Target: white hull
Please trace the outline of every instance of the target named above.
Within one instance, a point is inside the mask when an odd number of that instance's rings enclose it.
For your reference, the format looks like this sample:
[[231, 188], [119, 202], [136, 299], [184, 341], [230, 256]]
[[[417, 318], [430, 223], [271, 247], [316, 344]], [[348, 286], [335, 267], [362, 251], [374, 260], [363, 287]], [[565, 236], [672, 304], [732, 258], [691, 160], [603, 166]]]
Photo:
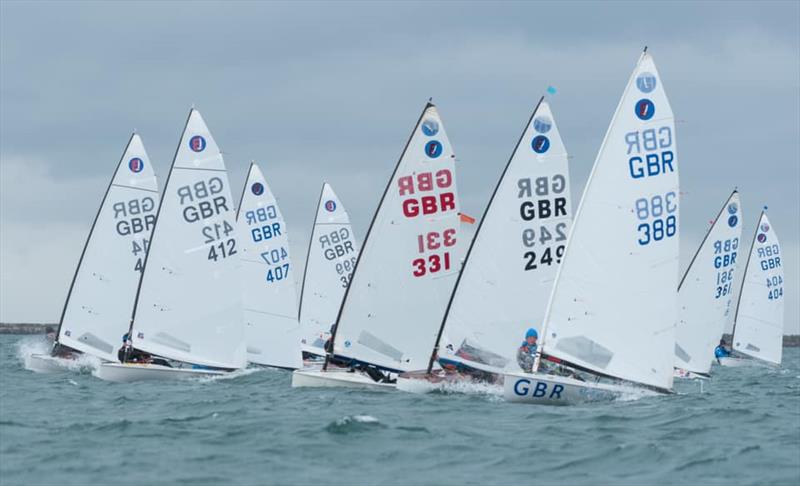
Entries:
[[74, 366], [75, 360], [58, 358], [44, 354], [32, 354], [25, 359], [25, 368], [36, 373], [54, 373], [70, 371]]
[[655, 396], [659, 393], [642, 388], [610, 384], [584, 382], [572, 378], [553, 375], [518, 373], [506, 373], [504, 381], [504, 398], [510, 402], [521, 403], [555, 405], [571, 405], [591, 402], [606, 401], [611, 401], [628, 396]]
[[726, 367], [737, 367], [744, 366], [748, 364], [752, 363], [752, 361], [748, 359], [744, 358], [728, 357], [719, 358], [719, 365]]
[[674, 368], [674, 372], [673, 377], [680, 379], [709, 379], [710, 377], [706, 375], [699, 374], [686, 370], [679, 368]]
[[358, 388], [383, 389], [394, 389], [397, 385], [390, 383], [378, 383], [364, 373], [356, 371], [354, 372], [339, 370], [330, 370], [326, 371], [318, 370], [297, 370], [292, 373], [292, 387], [335, 387]]
[[227, 373], [223, 371], [202, 369], [180, 368], [172, 368], [160, 365], [151, 364], [113, 363], [104, 363], [94, 370], [92, 374], [96, 377], [106, 381], [124, 383], [140, 381], [166, 381], [219, 376]]

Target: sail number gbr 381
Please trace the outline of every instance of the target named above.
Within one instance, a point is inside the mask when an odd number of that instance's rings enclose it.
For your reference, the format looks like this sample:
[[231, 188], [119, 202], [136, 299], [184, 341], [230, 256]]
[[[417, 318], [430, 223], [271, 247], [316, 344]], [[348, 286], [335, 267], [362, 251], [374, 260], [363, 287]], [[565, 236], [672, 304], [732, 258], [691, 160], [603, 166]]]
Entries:
[[221, 177], [213, 176], [206, 180], [202, 180], [192, 184], [179, 187], [177, 191], [184, 221], [190, 224], [202, 223], [201, 230], [203, 244], [208, 245], [207, 260], [216, 261], [237, 254], [234, 224], [224, 218], [217, 218], [222, 214], [232, 214], [225, 190], [225, 182]]

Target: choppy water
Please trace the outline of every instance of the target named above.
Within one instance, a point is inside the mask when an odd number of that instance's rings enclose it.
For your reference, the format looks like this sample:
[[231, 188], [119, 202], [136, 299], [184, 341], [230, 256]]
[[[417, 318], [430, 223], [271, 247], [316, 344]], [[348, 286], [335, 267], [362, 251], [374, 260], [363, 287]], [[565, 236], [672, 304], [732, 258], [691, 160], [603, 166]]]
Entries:
[[783, 369], [760, 367], [720, 368], [701, 394], [696, 385], [685, 386], [686, 394], [603, 404], [560, 408], [503, 403], [502, 397], [484, 389], [477, 393], [417, 395], [395, 392], [319, 389], [291, 389], [289, 372], [262, 369], [231, 378], [195, 382], [121, 385], [102, 382], [85, 373], [37, 375], [25, 370], [19, 355], [44, 342], [40, 337], [0, 336], [0, 484], [221, 484], [528, 484], [554, 482], [562, 484], [798, 484], [800, 480], [800, 348], [785, 349]]

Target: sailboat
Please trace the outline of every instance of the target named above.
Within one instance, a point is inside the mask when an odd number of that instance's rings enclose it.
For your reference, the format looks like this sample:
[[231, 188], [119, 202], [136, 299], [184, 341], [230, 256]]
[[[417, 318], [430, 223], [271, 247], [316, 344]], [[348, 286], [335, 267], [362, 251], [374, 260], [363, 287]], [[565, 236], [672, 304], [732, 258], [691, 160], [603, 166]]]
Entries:
[[[393, 387], [393, 375], [399, 372], [422, 369], [427, 366], [430, 354], [459, 266], [455, 250], [458, 238], [459, 212], [455, 173], [455, 157], [437, 108], [429, 102], [421, 114], [390, 179], [367, 233], [349, 285], [346, 290], [331, 340], [334, 353], [328, 353], [322, 370], [303, 370], [293, 372], [292, 386], [326, 386]], [[333, 364], [345, 365], [337, 370]]]
[[329, 337], [329, 332], [336, 320], [346, 289], [349, 284], [358, 255], [359, 247], [352, 229], [347, 211], [329, 184], [324, 182], [320, 195], [308, 249], [303, 279], [298, 317], [303, 334], [302, 343], [303, 354], [311, 358], [325, 356], [324, 343]]
[[[670, 393], [672, 389], [679, 262], [678, 225], [679, 185], [673, 114], [652, 57], [645, 48], [629, 81], [609, 127], [579, 204], [546, 312], [533, 372], [505, 372], [504, 397], [511, 402], [566, 404], [613, 399], [630, 391], [643, 394]], [[556, 372], [562, 368], [570, 369], [568, 373]]]
[[134, 304], [129, 334], [130, 344], [124, 363], [105, 363], [94, 371], [95, 376], [108, 381], [164, 380], [223, 374], [246, 366], [246, 348], [242, 315], [242, 294], [240, 274], [240, 259], [233, 202], [226, 167], [221, 153], [199, 112], [192, 108], [176, 152], [162, 197]]
[[[517, 350], [529, 327], [540, 328], [557, 269], [563, 256], [571, 219], [571, 203], [567, 153], [548, 103], [542, 98], [535, 108], [504, 170], [475, 233], [451, 297], [425, 374], [402, 374], [398, 380], [398, 388], [420, 388], [405, 381], [422, 378], [433, 381], [470, 378], [482, 381], [502, 382], [504, 368], [519, 370], [516, 360]], [[434, 373], [433, 367], [437, 357], [445, 372]]]
[[74, 358], [83, 353], [107, 361], [116, 361], [121, 338], [128, 328], [136, 290], [149, 242], [159, 201], [156, 177], [139, 135], [135, 133], [130, 138], [108, 186], [82, 251], [62, 312], [57, 335], [51, 355], [36, 354], [29, 357], [26, 364], [32, 371], [45, 372], [64, 369], [64, 358]]
[[248, 362], [260, 365], [291, 369], [302, 367], [300, 344], [300, 330], [296, 314], [297, 304], [294, 271], [291, 259], [286, 224], [273, 194], [257, 164], [251, 163], [240, 201], [237, 217], [240, 232], [245, 332]]
[[772, 365], [780, 365], [782, 360], [784, 316], [784, 276], [781, 247], [776, 233], [767, 216], [765, 207], [760, 216], [744, 271], [744, 278], [737, 307], [732, 334], [733, 356], [720, 359], [721, 364], [727, 366], [737, 366], [753, 359]]
[[732, 300], [741, 232], [742, 215], [739, 193], [734, 190], [720, 210], [689, 265], [678, 287], [679, 316], [676, 327], [675, 362], [675, 376], [685, 378], [708, 377], [714, 356], [714, 350], [732, 314]]

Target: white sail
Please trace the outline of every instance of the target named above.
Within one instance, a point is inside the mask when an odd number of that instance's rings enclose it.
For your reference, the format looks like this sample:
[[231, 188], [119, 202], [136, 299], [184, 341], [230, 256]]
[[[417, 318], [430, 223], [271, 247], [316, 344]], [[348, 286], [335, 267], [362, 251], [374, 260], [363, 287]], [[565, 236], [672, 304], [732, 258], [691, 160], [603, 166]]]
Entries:
[[259, 364], [287, 368], [300, 368], [302, 364], [300, 345], [300, 331], [297, 319], [297, 303], [294, 270], [291, 260], [286, 224], [275, 198], [258, 166], [254, 162], [250, 167], [242, 194], [237, 217], [241, 250], [244, 319], [248, 356], [248, 361]]
[[784, 275], [781, 248], [777, 235], [767, 217], [766, 213], [762, 212], [758, 225], [744, 273], [744, 279], [734, 325], [733, 340], [733, 350], [775, 364], [780, 364], [782, 359], [784, 316]]
[[644, 52], [629, 81], [601, 147], [576, 214], [548, 307], [542, 344], [543, 352], [595, 372], [667, 390], [672, 386], [679, 263], [678, 227], [679, 181], [673, 115], [652, 57]]
[[461, 274], [458, 279], [444, 324], [444, 337], [439, 346], [439, 354], [444, 357], [454, 352], [466, 359], [477, 359], [475, 352], [488, 351], [493, 358], [489, 364], [502, 368], [509, 364], [516, 368], [515, 354], [529, 327], [540, 330], [557, 269], [562, 259], [571, 222], [571, 204], [567, 153], [548, 103], [542, 100], [534, 111], [504, 171], [478, 228]]
[[155, 220], [159, 201], [156, 177], [139, 135], [133, 134], [115, 171], [90, 232], [78, 265], [63, 312], [57, 340], [60, 344], [111, 361], [117, 361], [117, 350], [122, 346], [122, 335], [128, 331], [136, 291]]
[[335, 354], [374, 364], [389, 369], [406, 371], [426, 368], [459, 266], [455, 253], [459, 224], [454, 155], [436, 106], [428, 104], [418, 122], [390, 180], [366, 237], [339, 315], [334, 341]]
[[733, 314], [733, 295], [735, 275], [739, 251], [742, 215], [739, 194], [735, 190], [721, 209], [689, 266], [679, 286], [678, 295], [679, 306], [676, 330], [675, 359], [675, 367], [695, 373], [708, 374], [713, 360], [713, 353], [728, 320]]
[[133, 315], [132, 338], [134, 347], [153, 354], [185, 362], [214, 367], [231, 369], [245, 367], [246, 361], [240, 276], [240, 249], [236, 238], [234, 206], [226, 169], [221, 153], [199, 112], [191, 110], [164, 189]]
[[301, 295], [299, 318], [305, 344], [309, 347], [317, 350], [320, 355], [324, 354], [324, 338], [336, 320], [347, 287], [357, 260], [359, 248], [350, 223], [349, 215], [330, 185], [325, 182], [321, 192], [309, 246]]

